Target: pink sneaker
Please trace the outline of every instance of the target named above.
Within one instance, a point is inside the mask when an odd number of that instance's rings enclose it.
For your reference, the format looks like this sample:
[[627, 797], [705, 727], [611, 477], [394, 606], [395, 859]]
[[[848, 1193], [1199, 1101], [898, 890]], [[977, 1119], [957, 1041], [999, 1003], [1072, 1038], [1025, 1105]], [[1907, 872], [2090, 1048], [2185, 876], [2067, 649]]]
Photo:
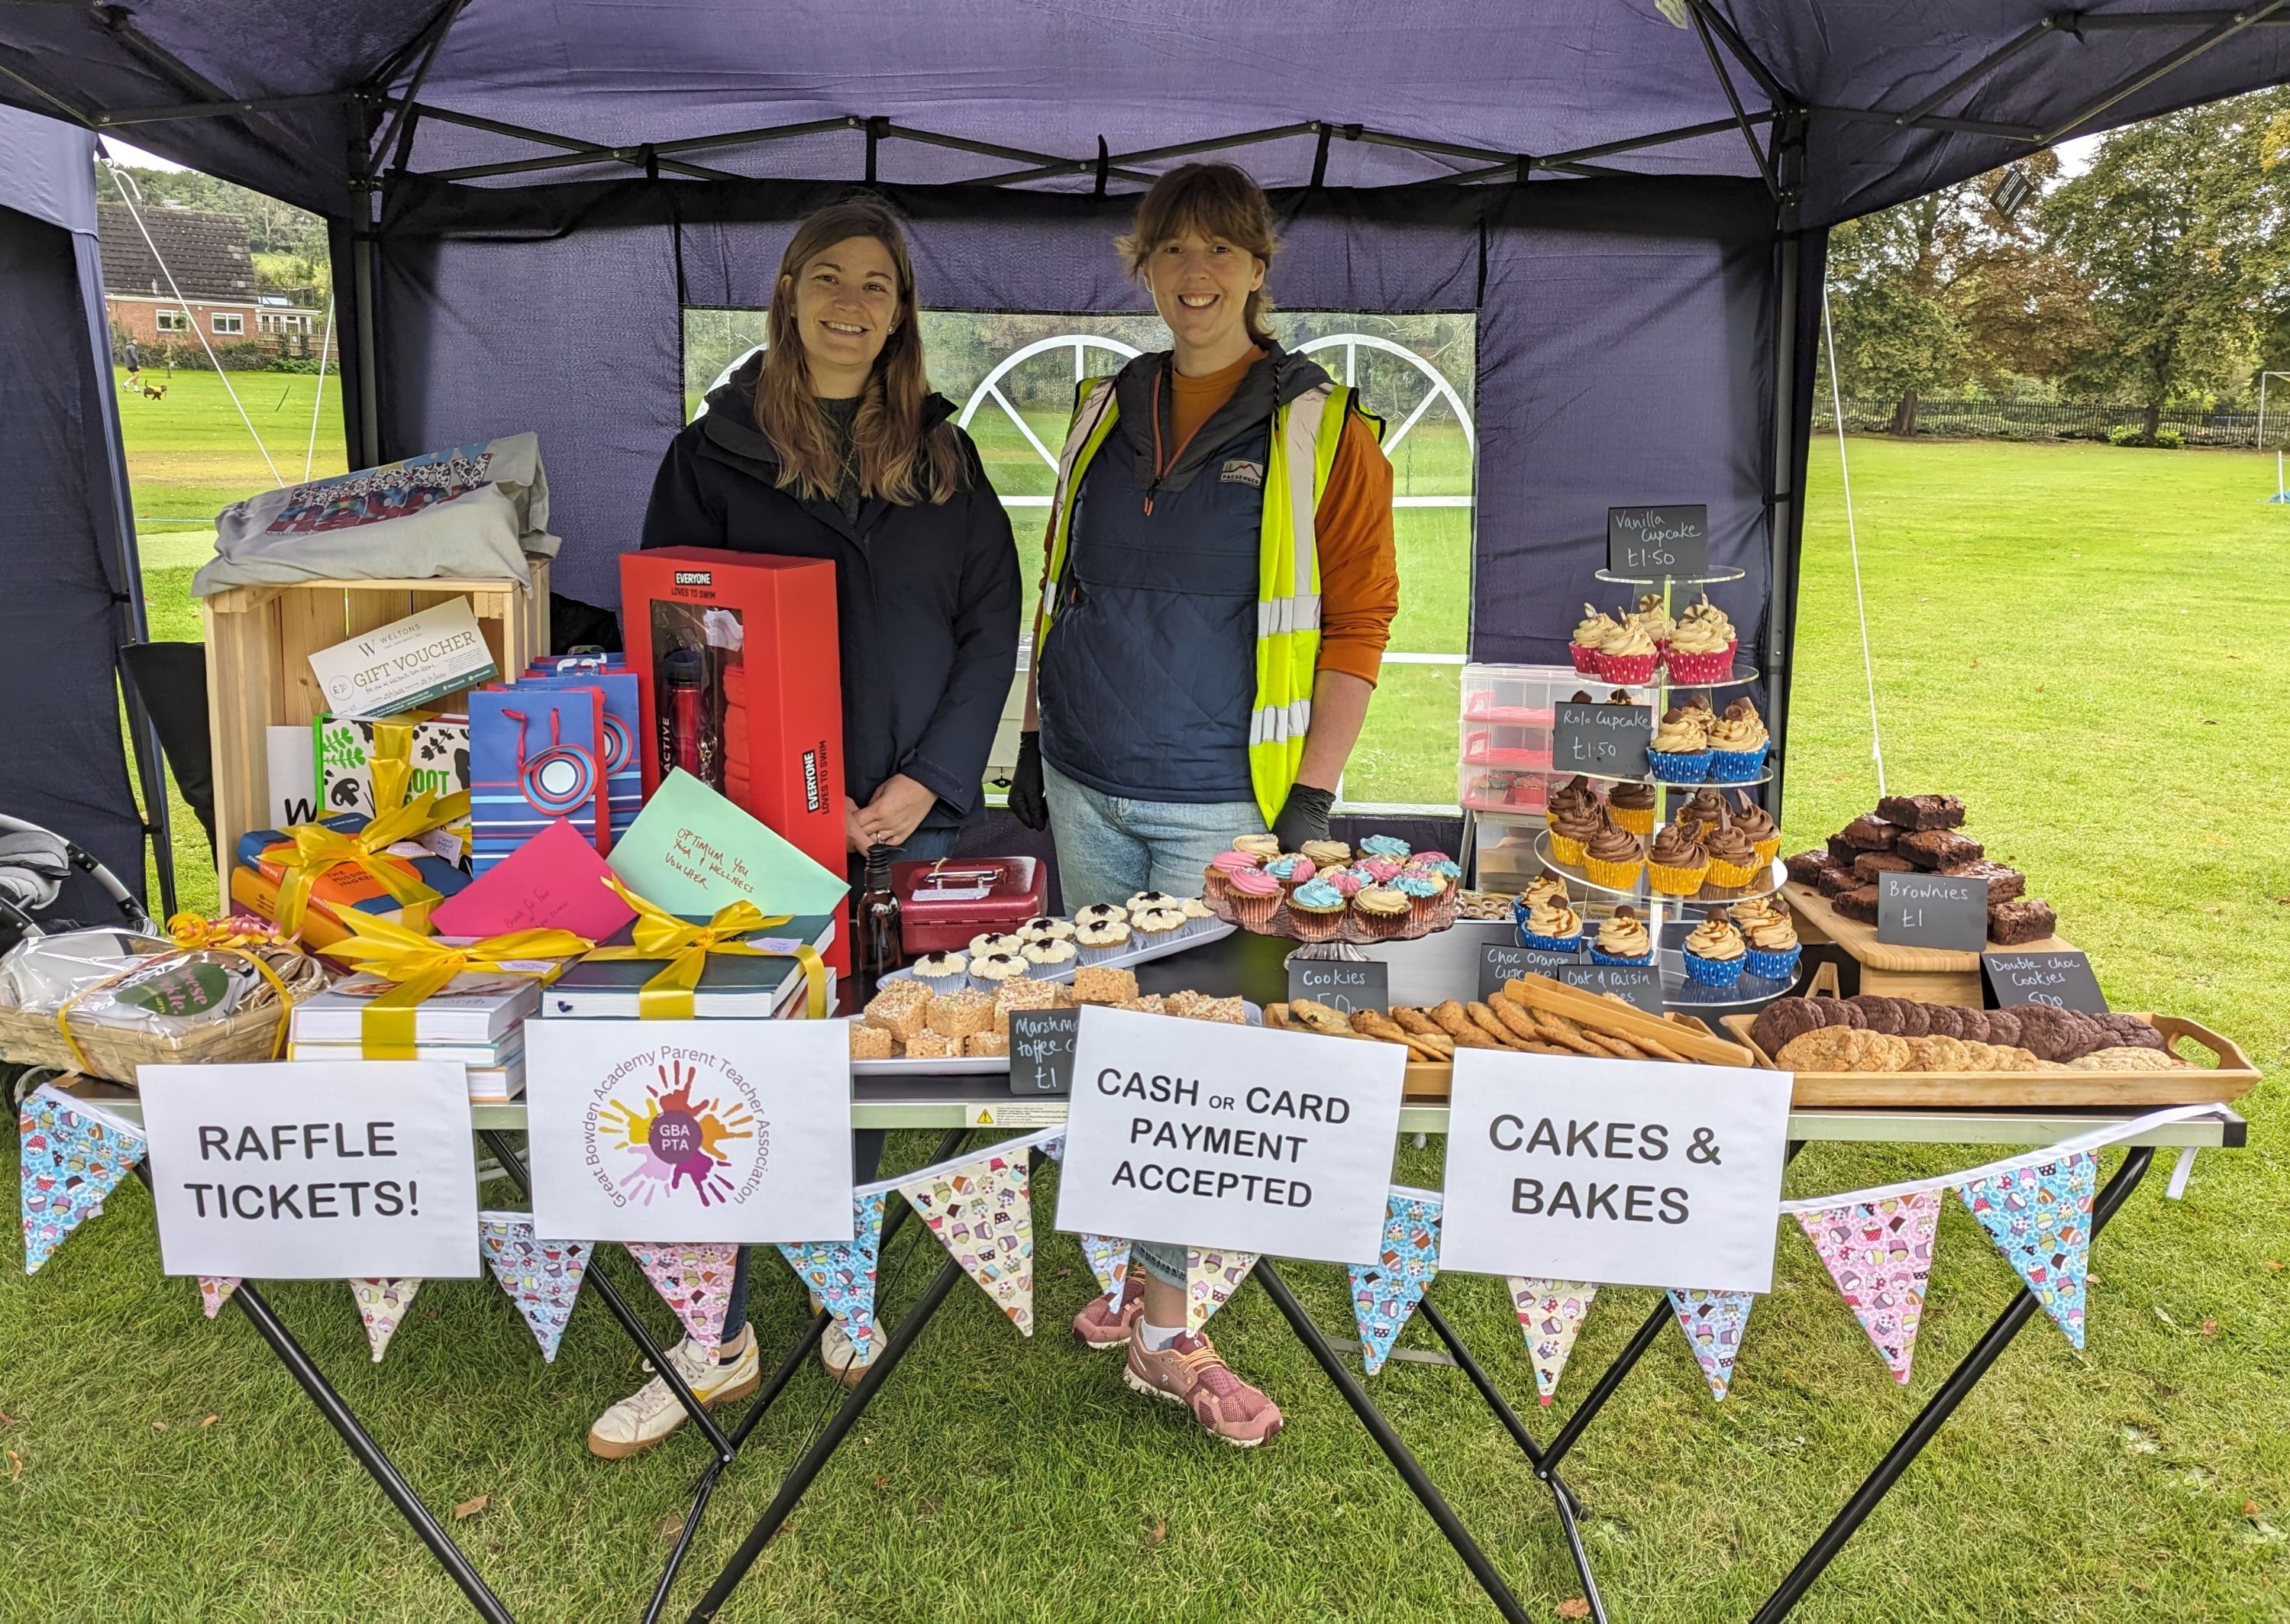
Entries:
[[1188, 1406], [1197, 1421], [1213, 1436], [1239, 1448], [1253, 1447], [1278, 1432], [1283, 1425], [1280, 1411], [1268, 1396], [1233, 1374], [1205, 1336], [1180, 1333], [1163, 1352], [1148, 1352], [1141, 1338], [1130, 1342], [1124, 1374], [1125, 1383], [1134, 1390]]
[[1074, 1337], [1085, 1347], [1098, 1351], [1121, 1348], [1128, 1343], [1142, 1313], [1143, 1284], [1141, 1279], [1132, 1278], [1125, 1282], [1118, 1309], [1112, 1308], [1105, 1292], [1095, 1297], [1073, 1322]]

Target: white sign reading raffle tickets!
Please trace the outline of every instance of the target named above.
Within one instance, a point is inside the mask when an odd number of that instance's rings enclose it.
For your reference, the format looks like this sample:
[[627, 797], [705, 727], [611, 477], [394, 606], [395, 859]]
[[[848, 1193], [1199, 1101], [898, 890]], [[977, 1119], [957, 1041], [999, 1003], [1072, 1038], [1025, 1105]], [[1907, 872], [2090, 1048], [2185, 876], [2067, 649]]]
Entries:
[[1733, 1068], [1458, 1050], [1452, 1084], [1440, 1270], [1573, 1280], [1607, 1284], [1766, 1292], [1771, 1282], [1792, 1078], [1786, 1073]]
[[1373, 1262], [1380, 1253], [1407, 1052], [1401, 1047], [1094, 1007], [1083, 1009], [1075, 1049], [1065, 1156], [1061, 1168], [1056, 1228], [1062, 1230], [1333, 1262]]
[[852, 1240], [849, 1037], [839, 1020], [652, 1020], [555, 1018], [525, 1023], [526, 1095], [534, 1221], [540, 1235], [623, 1242], [751, 1243]]
[[356, 1060], [140, 1066], [138, 1071], [164, 1273], [276, 1279], [468, 1278], [479, 1274], [476, 1172], [465, 1068], [457, 1062]]

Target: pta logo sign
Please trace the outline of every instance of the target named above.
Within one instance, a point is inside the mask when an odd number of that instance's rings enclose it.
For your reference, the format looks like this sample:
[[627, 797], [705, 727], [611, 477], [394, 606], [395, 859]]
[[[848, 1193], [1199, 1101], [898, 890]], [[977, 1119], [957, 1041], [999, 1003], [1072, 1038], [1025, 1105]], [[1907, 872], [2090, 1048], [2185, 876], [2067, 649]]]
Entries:
[[1770, 1288], [1791, 1077], [1757, 1069], [1459, 1051], [1451, 1098], [1441, 1269], [1632, 1285], [1763, 1292]]

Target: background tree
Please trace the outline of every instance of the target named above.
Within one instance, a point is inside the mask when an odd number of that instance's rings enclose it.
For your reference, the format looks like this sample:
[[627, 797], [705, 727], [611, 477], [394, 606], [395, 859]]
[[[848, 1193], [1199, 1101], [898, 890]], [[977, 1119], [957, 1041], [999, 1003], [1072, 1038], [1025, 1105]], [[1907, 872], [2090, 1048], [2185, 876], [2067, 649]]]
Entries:
[[2094, 393], [2124, 392], [2144, 408], [2143, 433], [2151, 442], [2164, 405], [2189, 396], [2245, 386], [2257, 363], [2290, 254], [2290, 233], [2282, 228], [2286, 154], [2290, 154], [2290, 91], [2277, 89], [2158, 117], [2110, 134], [2089, 171], [2062, 186], [2042, 204], [2050, 245], [2089, 292], [2091, 332], [2063, 368], [2068, 388]]

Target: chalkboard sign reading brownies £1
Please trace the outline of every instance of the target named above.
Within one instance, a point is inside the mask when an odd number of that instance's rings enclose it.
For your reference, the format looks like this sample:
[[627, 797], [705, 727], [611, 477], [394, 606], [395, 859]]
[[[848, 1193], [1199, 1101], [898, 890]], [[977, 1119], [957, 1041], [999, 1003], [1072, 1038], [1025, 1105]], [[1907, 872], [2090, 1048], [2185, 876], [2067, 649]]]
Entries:
[[2005, 1008], [2034, 1004], [2091, 1013], [2107, 1013], [2109, 1007], [2086, 955], [2079, 951], [2032, 953], [2001, 949], [1983, 952], [1982, 966], [1990, 1007]]
[[1009, 1086], [1013, 1094], [1068, 1094], [1070, 1091], [1074, 1049], [1080, 1012], [1077, 1009], [1013, 1010], [1009, 1015]]
[[1700, 578], [1709, 573], [1709, 532], [1705, 504], [1608, 508], [1608, 571], [1611, 574], [1644, 580]]
[[1555, 708], [1551, 769], [1560, 774], [1586, 773], [1620, 779], [1645, 779], [1650, 771], [1646, 755], [1653, 730], [1653, 710], [1649, 705], [1562, 703]]
[[1957, 877], [1930, 873], [1888, 873], [1880, 875], [1877, 932], [1880, 943], [1977, 953], [1986, 945], [1988, 924], [1988, 881], [1984, 878]]
[[1313, 999], [1347, 1016], [1362, 1009], [1389, 1012], [1389, 964], [1378, 961], [1291, 958], [1287, 965], [1288, 1000]]

